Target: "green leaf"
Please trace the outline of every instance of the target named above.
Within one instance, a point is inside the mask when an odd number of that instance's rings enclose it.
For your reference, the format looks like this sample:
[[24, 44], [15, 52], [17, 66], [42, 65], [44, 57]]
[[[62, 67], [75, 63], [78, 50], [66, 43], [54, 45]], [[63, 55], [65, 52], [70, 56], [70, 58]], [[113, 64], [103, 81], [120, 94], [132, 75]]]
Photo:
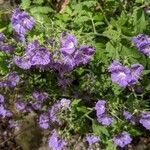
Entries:
[[31, 1], [29, 0], [22, 0], [21, 5], [20, 6], [24, 9], [28, 9], [30, 7]]
[[81, 112], [86, 113], [88, 112], [88, 109], [84, 106], [79, 106], [81, 107], [77, 107], [77, 110]]
[[116, 150], [116, 146], [111, 142], [113, 141], [107, 141], [107, 143], [106, 150]]
[[48, 14], [49, 12], [53, 12], [54, 11], [51, 7], [45, 6], [36, 6], [38, 7], [34, 7], [30, 9], [30, 12], [33, 14], [37, 14], [35, 13], [41, 14], [39, 13], [44, 14]]
[[92, 122], [92, 126], [93, 132], [97, 135], [104, 135], [108, 137], [110, 136], [110, 135], [107, 129], [105, 129], [107, 128], [99, 124], [95, 121]]
[[45, 0], [34, 0], [33, 3], [41, 5], [44, 1]]

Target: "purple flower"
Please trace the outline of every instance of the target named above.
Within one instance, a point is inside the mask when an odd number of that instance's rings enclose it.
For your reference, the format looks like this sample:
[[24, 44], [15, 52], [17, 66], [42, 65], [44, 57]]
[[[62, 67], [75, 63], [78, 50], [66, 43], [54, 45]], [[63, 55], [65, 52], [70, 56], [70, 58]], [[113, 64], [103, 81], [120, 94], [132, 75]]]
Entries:
[[127, 111], [123, 111], [123, 116], [124, 116], [126, 120], [130, 120], [132, 118], [132, 114], [131, 113]]
[[86, 140], [89, 144], [90, 145], [94, 144], [95, 143], [100, 141], [100, 137], [99, 136], [91, 135], [86, 135]]
[[143, 66], [140, 64], [135, 64], [131, 65], [131, 68], [128, 68], [124, 66], [119, 62], [117, 61], [113, 61], [113, 62], [108, 68], [108, 69], [111, 74], [111, 80], [115, 83], [119, 84], [122, 87], [131, 86], [129, 85], [135, 84], [138, 80], [143, 70]]
[[48, 94], [45, 92], [41, 92], [35, 91], [35, 93], [34, 91], [32, 95], [35, 100], [40, 101], [46, 101], [44, 100], [48, 99]]
[[42, 108], [42, 106], [41, 102], [34, 102], [32, 105], [32, 106], [34, 110], [38, 110]]
[[70, 105], [71, 101], [69, 99], [63, 98], [60, 100], [60, 103], [63, 109], [66, 109], [70, 107]]
[[114, 120], [112, 117], [105, 114], [98, 116], [97, 117], [98, 122], [102, 124], [103, 125], [108, 126], [112, 124]]
[[16, 55], [13, 59], [14, 63], [20, 68], [25, 70], [30, 69], [32, 65], [31, 65], [30, 61], [30, 57], [27, 55], [25, 55], [21, 57], [17, 56]]
[[51, 136], [49, 138], [48, 143], [49, 147], [53, 150], [63, 150], [63, 149], [67, 144], [63, 139], [59, 138], [58, 134], [57, 134], [56, 130], [53, 130]]
[[144, 127], [149, 130], [150, 130], [150, 112], [146, 112], [142, 114], [141, 115], [139, 122], [144, 126], [142, 127]]
[[8, 74], [7, 77], [6, 82], [7, 86], [11, 87], [15, 87], [18, 83], [20, 79], [20, 78], [16, 72], [12, 72]]
[[104, 114], [105, 110], [106, 110], [105, 105], [106, 105], [106, 101], [104, 100], [100, 100], [96, 103], [95, 108], [96, 111], [98, 117], [99, 116], [103, 114]]
[[14, 30], [20, 35], [24, 35], [27, 31], [32, 29], [35, 23], [34, 19], [32, 18], [34, 17], [29, 16], [29, 15], [28, 13], [17, 8], [17, 10], [16, 8], [13, 12], [13, 14], [11, 18], [11, 22]]
[[0, 94], [0, 104], [4, 103], [4, 96]]
[[27, 104], [26, 102], [17, 101], [15, 104], [17, 110], [18, 109], [20, 111], [26, 112], [26, 109], [25, 111]]
[[48, 113], [44, 113], [40, 115], [38, 122], [40, 127], [44, 129], [48, 129], [49, 127], [49, 120], [50, 122]]
[[61, 46], [60, 51], [65, 55], [69, 55], [73, 54], [75, 50], [77, 45], [77, 41], [74, 35], [70, 34], [68, 35], [62, 36], [61, 41]]
[[12, 115], [12, 114], [9, 110], [5, 109], [4, 105], [0, 104], [0, 116], [2, 116], [2, 118], [9, 117], [13, 116]]
[[0, 32], [0, 42], [3, 42], [5, 38], [5, 37], [4, 33]]
[[131, 143], [132, 139], [130, 136], [131, 135], [127, 132], [123, 131], [122, 133], [114, 137], [113, 140], [116, 145], [122, 147], [122, 148]]
[[141, 64], [133, 64], [133, 66], [132, 64], [130, 68], [131, 72], [131, 83], [134, 84], [137, 82], [144, 68]]
[[109, 67], [108, 69], [110, 73], [111, 71], [111, 77], [112, 81], [118, 84], [122, 87], [126, 87], [129, 83], [130, 81], [131, 83], [131, 73], [129, 68], [122, 66], [122, 64], [118, 63], [120, 62], [114, 61]]
[[150, 37], [149, 36], [144, 34], [141, 34], [135, 37], [133, 37], [133, 40], [132, 40], [135, 45], [138, 49], [139, 51], [148, 56], [150, 56]]
[[96, 50], [92, 47], [87, 45], [83, 45], [79, 48], [80, 49], [76, 51], [74, 56], [75, 64], [78, 65], [83, 64], [87, 64], [91, 59], [95, 51]]
[[43, 47], [39, 48], [36, 52], [35, 50], [35, 54], [31, 57], [30, 62], [32, 65], [46, 65], [50, 63], [50, 54], [47, 50], [46, 48]]
[[11, 53], [14, 49], [12, 45], [8, 44], [1, 43], [0, 46], [0, 50], [6, 52], [7, 53]]

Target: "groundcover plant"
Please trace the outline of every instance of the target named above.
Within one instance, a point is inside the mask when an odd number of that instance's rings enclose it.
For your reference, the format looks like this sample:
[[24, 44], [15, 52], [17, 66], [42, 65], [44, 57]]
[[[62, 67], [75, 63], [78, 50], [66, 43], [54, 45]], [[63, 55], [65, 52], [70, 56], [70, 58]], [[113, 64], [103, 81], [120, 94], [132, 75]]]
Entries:
[[137, 149], [141, 146], [142, 150], [150, 148], [148, 143], [150, 132], [150, 77], [150, 31], [149, 27], [150, 21], [150, 5], [149, 1], [143, 0], [101, 0], [103, 1], [93, 0], [56, 1], [48, 0], [19, 0], [17, 1], [1, 1], [0, 4], [0, 149], [5, 150], [48, 150], [96, 150]]

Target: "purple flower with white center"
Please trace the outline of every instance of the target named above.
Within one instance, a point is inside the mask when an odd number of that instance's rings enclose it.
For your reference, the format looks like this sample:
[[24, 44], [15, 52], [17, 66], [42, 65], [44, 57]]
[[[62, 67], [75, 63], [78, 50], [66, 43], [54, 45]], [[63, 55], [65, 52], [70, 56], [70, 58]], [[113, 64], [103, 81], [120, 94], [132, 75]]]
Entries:
[[0, 42], [3, 42], [5, 38], [5, 37], [4, 33], [0, 32]]
[[68, 109], [70, 106], [71, 101], [69, 99], [63, 98], [60, 100], [60, 103], [63, 109]]
[[63, 150], [63, 149], [67, 144], [64, 140], [59, 137], [56, 131], [57, 130], [53, 130], [51, 135], [50, 136], [48, 140], [48, 144], [51, 149], [54, 150]]
[[141, 64], [133, 64], [133, 66], [132, 64], [130, 68], [131, 74], [131, 83], [134, 84], [137, 82], [144, 68]]
[[141, 115], [139, 122], [144, 126], [142, 127], [144, 127], [148, 130], [150, 130], [150, 112], [146, 112], [142, 114]]
[[26, 112], [26, 109], [25, 111], [27, 104], [26, 102], [17, 101], [15, 104], [17, 110], [18, 109], [20, 111]]
[[42, 113], [39, 117], [38, 122], [39, 126], [44, 129], [48, 129], [49, 127], [49, 120], [50, 122], [48, 113]]
[[9, 117], [13, 116], [12, 115], [12, 113], [8, 110], [5, 109], [4, 105], [0, 104], [0, 116], [2, 116], [2, 118]]
[[[114, 61], [110, 66], [109, 68], [108, 68], [111, 73], [111, 77], [112, 81], [118, 84], [122, 87], [124, 87], [128, 86], [129, 82], [131, 82], [131, 73], [129, 68], [122, 66], [122, 64], [118, 65], [120, 64], [115, 62], [117, 61]], [[113, 67], [114, 65], [114, 69]]]
[[4, 96], [0, 94], [0, 104], [4, 103]]
[[11, 53], [14, 49], [12, 45], [8, 44], [6, 44], [2, 43], [1, 45], [0, 43], [0, 50], [5, 52], [6, 53]]
[[69, 55], [73, 54], [75, 50], [77, 45], [77, 41], [74, 35], [70, 34], [68, 35], [62, 36], [61, 41], [61, 46], [60, 51], [65, 55]]
[[89, 145], [91, 145], [100, 141], [100, 137], [95, 135], [86, 135], [86, 141], [87, 141]]
[[82, 64], [86, 64], [90, 61], [92, 57], [95, 52], [95, 49], [91, 46], [86, 45], [82, 45], [79, 49], [79, 50], [76, 51], [74, 56], [75, 64], [78, 65]]
[[106, 109], [105, 104], [106, 106], [106, 101], [104, 100], [100, 100], [96, 103], [95, 108], [97, 116], [99, 116], [103, 114], [104, 114], [104, 113]]
[[25, 55], [21, 57], [17, 56], [16, 55], [13, 59], [14, 63], [20, 68], [26, 70], [31, 68], [32, 64], [30, 62], [30, 57], [27, 55]]
[[20, 78], [16, 72], [11, 72], [13, 73], [9, 73], [7, 76], [6, 82], [8, 87], [15, 87], [18, 83], [20, 79]]
[[123, 131], [123, 132], [113, 138], [113, 140], [116, 145], [121, 147], [122, 148], [131, 143], [132, 139], [129, 133], [125, 131]]
[[48, 99], [48, 94], [46, 92], [42, 92], [34, 91], [32, 94], [33, 98], [38, 101], [44, 101]]
[[126, 120], [131, 120], [132, 116], [132, 114], [128, 111], [123, 111], [123, 116], [124, 116]]
[[112, 124], [114, 120], [113, 117], [109, 116], [105, 114], [104, 114], [100, 116], [97, 116], [97, 118], [98, 122], [102, 124], [103, 125], [108, 126]]
[[17, 8], [17, 10], [16, 8], [13, 12], [12, 18], [11, 16], [11, 21], [13, 28], [16, 32], [17, 33], [20, 35], [23, 35], [28, 31], [32, 29], [35, 23], [34, 18], [33, 20], [33, 16], [32, 18], [28, 13]]
[[39, 110], [43, 107], [42, 106], [41, 102], [34, 102], [32, 105], [33, 109], [35, 110]]

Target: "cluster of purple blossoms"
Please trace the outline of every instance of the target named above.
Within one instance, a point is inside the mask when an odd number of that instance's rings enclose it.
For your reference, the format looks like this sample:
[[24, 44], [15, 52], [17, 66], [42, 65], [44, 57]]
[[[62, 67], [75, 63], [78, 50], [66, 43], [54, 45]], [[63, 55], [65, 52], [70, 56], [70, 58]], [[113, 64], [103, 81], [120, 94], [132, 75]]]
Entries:
[[8, 110], [6, 108], [4, 101], [4, 96], [0, 94], [0, 117], [4, 118], [7, 117], [11, 117], [12, 115], [12, 113]]
[[56, 131], [57, 130], [53, 130], [51, 135], [49, 137], [48, 143], [49, 147], [53, 150], [63, 150], [64, 148], [67, 144], [67, 142], [60, 138]]
[[138, 49], [139, 51], [148, 56], [150, 56], [150, 37], [148, 35], [142, 34], [137, 35], [135, 38], [134, 36], [132, 40], [135, 45]]
[[63, 98], [59, 101], [58, 101], [51, 106], [47, 112], [42, 113], [39, 117], [39, 118], [38, 122], [40, 127], [46, 129], [48, 129], [50, 124], [57, 123], [60, 125], [61, 124], [61, 120], [58, 118], [58, 114], [61, 109], [64, 110], [68, 109], [70, 105], [70, 100]]
[[12, 45], [5, 42], [6, 37], [5, 36], [4, 34], [0, 32], [0, 51], [4, 51], [5, 53], [9, 53], [13, 51], [13, 49], [14, 49]]
[[38, 41], [36, 40], [32, 42], [27, 45], [25, 53], [22, 57], [18, 56], [15, 56], [14, 59], [14, 63], [19, 67], [26, 70], [26, 69], [30, 69], [33, 66], [39, 67], [43, 67], [49, 64], [50, 64], [51, 60], [50, 52], [45, 47], [41, 46], [40, 45]]
[[115, 60], [109, 67], [108, 69], [111, 74], [111, 77], [112, 81], [118, 84], [122, 87], [130, 86], [131, 85], [136, 84], [136, 83], [140, 77], [141, 74], [144, 68], [141, 64], [135, 64], [131, 65], [131, 67], [130, 68], [123, 66], [120, 62]]
[[5, 80], [4, 81], [0, 81], [0, 87], [11, 87], [11, 88], [16, 86], [20, 80], [20, 77], [19, 76], [16, 72], [12, 72], [7, 75]]
[[30, 103], [28, 103], [24, 101], [17, 101], [15, 104], [15, 105], [17, 109], [18, 110], [24, 112], [31, 112], [33, 110], [40, 110], [42, 107], [43, 102], [48, 99], [48, 94], [45, 92], [40, 92], [36, 91], [32, 93], [32, 98], [33, 96], [34, 101], [30, 101]]
[[148, 130], [150, 130], [150, 112], [144, 112], [146, 113], [142, 113], [140, 117], [139, 121], [143, 126], [144, 127]]
[[95, 135], [88, 135], [90, 134], [86, 135], [86, 141], [87, 141], [89, 145], [91, 145], [100, 141], [100, 137]]
[[113, 123], [114, 119], [110, 116], [106, 114], [106, 108], [105, 104], [106, 106], [106, 101], [104, 100], [100, 100], [96, 103], [95, 108], [98, 122], [102, 124], [102, 125], [106, 125], [107, 126]]
[[26, 12], [18, 8], [14, 10], [13, 13], [12, 18], [11, 16], [11, 21], [13, 28], [18, 35], [22, 37], [24, 36], [26, 32], [32, 29], [35, 23], [34, 19]]
[[122, 148], [131, 143], [132, 139], [133, 138], [131, 138], [129, 133], [125, 131], [123, 131], [123, 132], [113, 138], [114, 143], [118, 146]]

